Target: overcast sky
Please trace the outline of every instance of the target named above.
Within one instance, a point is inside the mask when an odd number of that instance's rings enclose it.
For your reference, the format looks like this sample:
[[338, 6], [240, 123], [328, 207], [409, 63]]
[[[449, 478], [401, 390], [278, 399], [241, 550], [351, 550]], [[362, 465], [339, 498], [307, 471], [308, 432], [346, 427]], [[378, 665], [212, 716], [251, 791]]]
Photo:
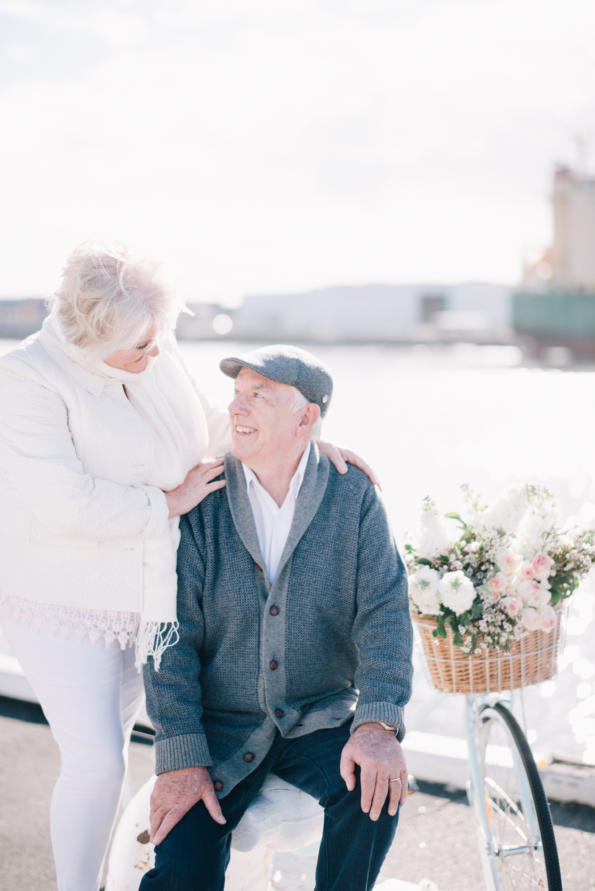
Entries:
[[0, 0], [0, 296], [50, 293], [56, 285], [62, 264], [72, 246], [87, 238], [118, 239], [165, 261], [188, 299], [234, 300], [246, 293], [298, 290], [327, 285], [383, 282], [480, 280], [515, 283], [524, 251], [546, 246], [551, 236], [549, 196], [554, 162], [575, 162], [577, 134], [585, 137], [595, 159], [595, 2], [587, 0], [209, 0]]

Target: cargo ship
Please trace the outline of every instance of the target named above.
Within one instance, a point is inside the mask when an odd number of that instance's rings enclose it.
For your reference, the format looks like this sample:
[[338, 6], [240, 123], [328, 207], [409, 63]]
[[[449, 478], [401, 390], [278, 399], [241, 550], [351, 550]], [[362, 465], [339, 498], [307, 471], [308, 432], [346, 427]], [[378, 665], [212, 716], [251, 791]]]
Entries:
[[512, 327], [527, 353], [537, 359], [552, 347], [563, 347], [578, 361], [595, 361], [595, 178], [565, 166], [559, 166], [554, 173], [552, 201], [553, 209], [553, 245], [535, 262], [525, 266], [522, 286], [512, 294]]

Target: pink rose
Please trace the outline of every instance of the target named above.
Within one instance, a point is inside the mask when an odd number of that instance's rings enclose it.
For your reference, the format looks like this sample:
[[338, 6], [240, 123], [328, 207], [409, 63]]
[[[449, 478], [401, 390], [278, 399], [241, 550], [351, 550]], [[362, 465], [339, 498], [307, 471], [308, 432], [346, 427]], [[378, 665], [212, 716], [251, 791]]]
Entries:
[[521, 557], [513, 552], [511, 551], [506, 551], [497, 559], [498, 566], [504, 574], [511, 575], [515, 573], [521, 562]]
[[520, 599], [512, 596], [507, 596], [502, 600], [502, 604], [505, 610], [510, 617], [514, 617], [518, 616], [521, 611], [522, 607], [522, 603]]
[[500, 596], [504, 591], [506, 587], [506, 580], [502, 573], [498, 573], [488, 581], [488, 585], [491, 591], [494, 600], [498, 600]]
[[551, 572], [554, 562], [550, 557], [541, 553], [535, 556], [532, 562], [534, 577], [540, 581], [543, 581], [547, 579]]
[[552, 607], [547, 605], [542, 607], [538, 610], [541, 622], [541, 629], [547, 632], [551, 632], [556, 625], [557, 621], [556, 614]]
[[529, 579], [520, 582], [517, 587], [517, 594], [525, 605], [534, 606], [538, 605], [542, 596], [542, 589], [539, 583], [533, 579]]
[[534, 571], [533, 564], [528, 562], [523, 562], [520, 566], [517, 573], [519, 579], [524, 580], [529, 580], [534, 578]]

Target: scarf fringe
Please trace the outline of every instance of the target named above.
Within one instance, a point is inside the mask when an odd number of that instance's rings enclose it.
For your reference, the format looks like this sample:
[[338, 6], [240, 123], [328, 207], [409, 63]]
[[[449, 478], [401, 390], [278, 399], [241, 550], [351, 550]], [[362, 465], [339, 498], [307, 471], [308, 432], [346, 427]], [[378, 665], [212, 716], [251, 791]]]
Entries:
[[173, 621], [167, 622], [147, 621], [141, 623], [136, 641], [135, 656], [135, 665], [140, 671], [143, 665], [147, 663], [149, 657], [153, 657], [155, 671], [159, 670], [162, 656], [166, 649], [176, 644], [179, 640], [179, 621]]

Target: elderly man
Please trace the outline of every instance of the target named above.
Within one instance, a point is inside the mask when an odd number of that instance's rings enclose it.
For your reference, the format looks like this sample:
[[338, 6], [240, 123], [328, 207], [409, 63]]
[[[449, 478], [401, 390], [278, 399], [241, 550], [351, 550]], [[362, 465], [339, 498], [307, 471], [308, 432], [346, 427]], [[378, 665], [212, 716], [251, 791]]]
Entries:
[[178, 565], [180, 642], [165, 652], [158, 673], [150, 665], [145, 672], [148, 710], [156, 729], [156, 783], [151, 802], [151, 834], [156, 846], [156, 865], [142, 880], [141, 891], [216, 891], [223, 888], [231, 834], [270, 771], [315, 797], [326, 810], [316, 874], [317, 891], [363, 891], [372, 887], [396, 831], [399, 805], [405, 801], [408, 774], [399, 742], [404, 735], [403, 708], [409, 698], [411, 675], [411, 633], [404, 568], [393, 541], [381, 499], [365, 475], [353, 467], [340, 476], [311, 441], [313, 429], [328, 407], [333, 385], [328, 371], [313, 355], [293, 347], [275, 346], [221, 361], [222, 372], [235, 379], [235, 395], [229, 407], [233, 448], [225, 459], [226, 488], [216, 491], [182, 519]]

